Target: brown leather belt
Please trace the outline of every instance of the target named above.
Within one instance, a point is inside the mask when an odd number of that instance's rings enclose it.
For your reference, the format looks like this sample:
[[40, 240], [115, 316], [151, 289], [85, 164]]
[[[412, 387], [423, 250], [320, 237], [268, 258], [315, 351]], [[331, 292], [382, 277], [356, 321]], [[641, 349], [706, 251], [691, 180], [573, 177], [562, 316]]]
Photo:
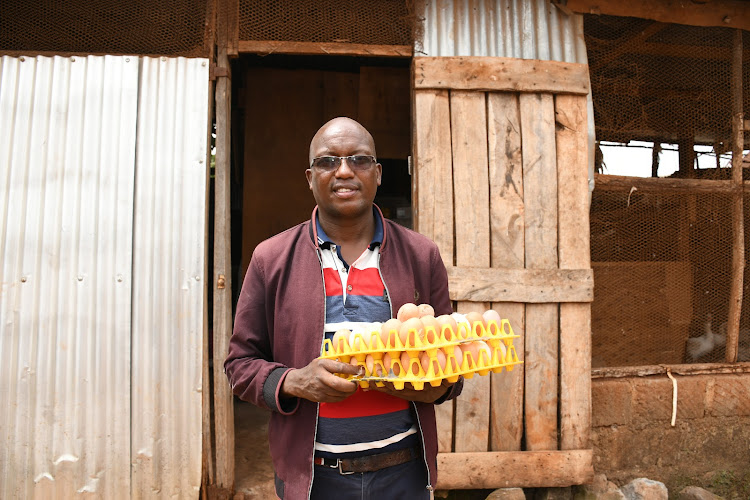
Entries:
[[330, 468], [337, 469], [342, 474], [347, 474], [377, 471], [384, 468], [402, 464], [408, 462], [421, 456], [421, 448], [414, 447], [391, 452], [359, 457], [343, 459], [334, 459], [318, 457], [314, 457], [314, 464]]

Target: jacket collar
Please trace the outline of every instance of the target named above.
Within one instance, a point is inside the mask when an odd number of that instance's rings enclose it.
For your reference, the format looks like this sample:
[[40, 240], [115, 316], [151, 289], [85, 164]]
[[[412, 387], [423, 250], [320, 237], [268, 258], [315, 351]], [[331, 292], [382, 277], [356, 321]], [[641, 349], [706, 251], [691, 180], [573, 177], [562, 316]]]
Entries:
[[[384, 217], [381, 210], [377, 205], [373, 204], [373, 210], [376, 220], [375, 234], [369, 248], [371, 248], [378, 243], [381, 247], [381, 251], [385, 248], [387, 233], [387, 228]], [[311, 241], [316, 248], [320, 247], [325, 243], [330, 241], [318, 224], [318, 206], [316, 205], [313, 209], [309, 226], [309, 233]]]

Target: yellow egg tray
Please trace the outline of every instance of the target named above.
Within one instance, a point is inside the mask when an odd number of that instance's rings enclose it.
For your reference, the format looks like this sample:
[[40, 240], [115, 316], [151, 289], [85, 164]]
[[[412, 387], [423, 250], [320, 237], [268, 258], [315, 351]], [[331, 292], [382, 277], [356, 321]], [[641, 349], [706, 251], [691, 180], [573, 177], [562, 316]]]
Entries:
[[[511, 372], [516, 364], [521, 364], [512, 341], [517, 337], [507, 319], [502, 319], [499, 325], [495, 320], [489, 321], [486, 328], [481, 322], [475, 322], [471, 329], [467, 323], [458, 323], [457, 333], [450, 325], [443, 325], [439, 332], [432, 326], [425, 327], [423, 339], [413, 328], [409, 330], [406, 343], [402, 342], [396, 330], [390, 330], [387, 345], [383, 343], [378, 331], [363, 334], [359, 332], [351, 334], [350, 345], [341, 339], [336, 347], [330, 339], [324, 339], [321, 359], [334, 359], [350, 364], [352, 356], [366, 370], [363, 376], [343, 376], [349, 380], [356, 380], [363, 389], [370, 388], [370, 382], [381, 388], [389, 381], [398, 390], [402, 390], [408, 381], [416, 390], [422, 390], [427, 382], [436, 388], [445, 380], [454, 383], [462, 376], [470, 380], [475, 374], [483, 376], [489, 373], [499, 373], [504, 369]], [[478, 360], [468, 351], [463, 351], [463, 359], [457, 360], [452, 350], [446, 353], [444, 348], [456, 346], [479, 340], [484, 341], [490, 349], [491, 356], [484, 350], [479, 351]], [[387, 353], [391, 356], [391, 367], [386, 376], [370, 373], [365, 362], [366, 355], [371, 354], [373, 358], [373, 372], [379, 367], [381, 373], [385, 373], [382, 357]], [[423, 368], [418, 355], [425, 351], [430, 359], [427, 372]], [[437, 358], [437, 349], [443, 349], [446, 357], [445, 369], [441, 368]], [[404, 369], [399, 358], [404, 351], [409, 357], [409, 370]], [[399, 375], [394, 374], [393, 366], [398, 366]]]

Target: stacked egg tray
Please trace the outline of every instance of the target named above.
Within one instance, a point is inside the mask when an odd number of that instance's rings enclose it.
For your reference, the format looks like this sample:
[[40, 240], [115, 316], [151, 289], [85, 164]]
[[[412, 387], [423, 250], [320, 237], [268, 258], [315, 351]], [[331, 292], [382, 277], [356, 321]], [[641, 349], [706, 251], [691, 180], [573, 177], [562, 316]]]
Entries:
[[[499, 325], [495, 320], [488, 321], [486, 328], [481, 322], [475, 322], [472, 328], [467, 323], [459, 323], [456, 333], [450, 325], [443, 325], [439, 332], [431, 326], [425, 328], [424, 336], [420, 337], [415, 330], [410, 328], [406, 343], [402, 342], [397, 331], [391, 329], [386, 346], [376, 331], [365, 333], [352, 333], [350, 345], [342, 341], [336, 347], [330, 339], [324, 339], [321, 359], [331, 359], [353, 364], [352, 358], [356, 359], [357, 365], [364, 367], [365, 374], [361, 376], [340, 376], [358, 382], [363, 389], [368, 389], [373, 382], [377, 387], [383, 387], [386, 381], [392, 383], [395, 389], [402, 390], [408, 381], [416, 390], [423, 390], [425, 383], [437, 388], [445, 380], [452, 383], [457, 381], [460, 376], [469, 379], [476, 374], [483, 376], [489, 373], [499, 373], [504, 369], [511, 372], [514, 366], [521, 363], [512, 342], [516, 336], [507, 319], [502, 319]], [[478, 340], [484, 341], [488, 345], [491, 355], [485, 350], [478, 350], [478, 360], [468, 351], [462, 351], [463, 359], [457, 360], [452, 347]], [[443, 349], [446, 359], [445, 369], [441, 368], [436, 356], [439, 349]], [[387, 352], [391, 358], [391, 366], [386, 375], [382, 359]], [[426, 372], [419, 358], [422, 352], [426, 352], [430, 361]], [[404, 351], [409, 356], [409, 366], [405, 370], [399, 358]], [[373, 358], [373, 372], [367, 369], [365, 359], [369, 353]], [[398, 376], [394, 372], [394, 366], [398, 366]], [[426, 338], [435, 338], [429, 343]]]

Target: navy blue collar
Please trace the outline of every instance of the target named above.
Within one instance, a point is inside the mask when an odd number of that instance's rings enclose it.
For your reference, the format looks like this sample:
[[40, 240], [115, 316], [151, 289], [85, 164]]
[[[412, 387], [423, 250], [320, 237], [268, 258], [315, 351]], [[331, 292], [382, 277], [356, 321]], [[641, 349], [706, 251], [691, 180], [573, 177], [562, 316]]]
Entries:
[[[383, 221], [382, 221], [377, 209], [373, 205], [373, 214], [375, 221], [375, 229], [373, 238], [368, 248], [371, 250], [382, 244], [384, 233]], [[324, 231], [320, 224], [318, 214], [316, 211], [316, 220], [315, 220], [317, 231], [318, 243], [321, 248], [329, 248], [332, 244], [336, 244], [336, 242], [332, 241]]]

